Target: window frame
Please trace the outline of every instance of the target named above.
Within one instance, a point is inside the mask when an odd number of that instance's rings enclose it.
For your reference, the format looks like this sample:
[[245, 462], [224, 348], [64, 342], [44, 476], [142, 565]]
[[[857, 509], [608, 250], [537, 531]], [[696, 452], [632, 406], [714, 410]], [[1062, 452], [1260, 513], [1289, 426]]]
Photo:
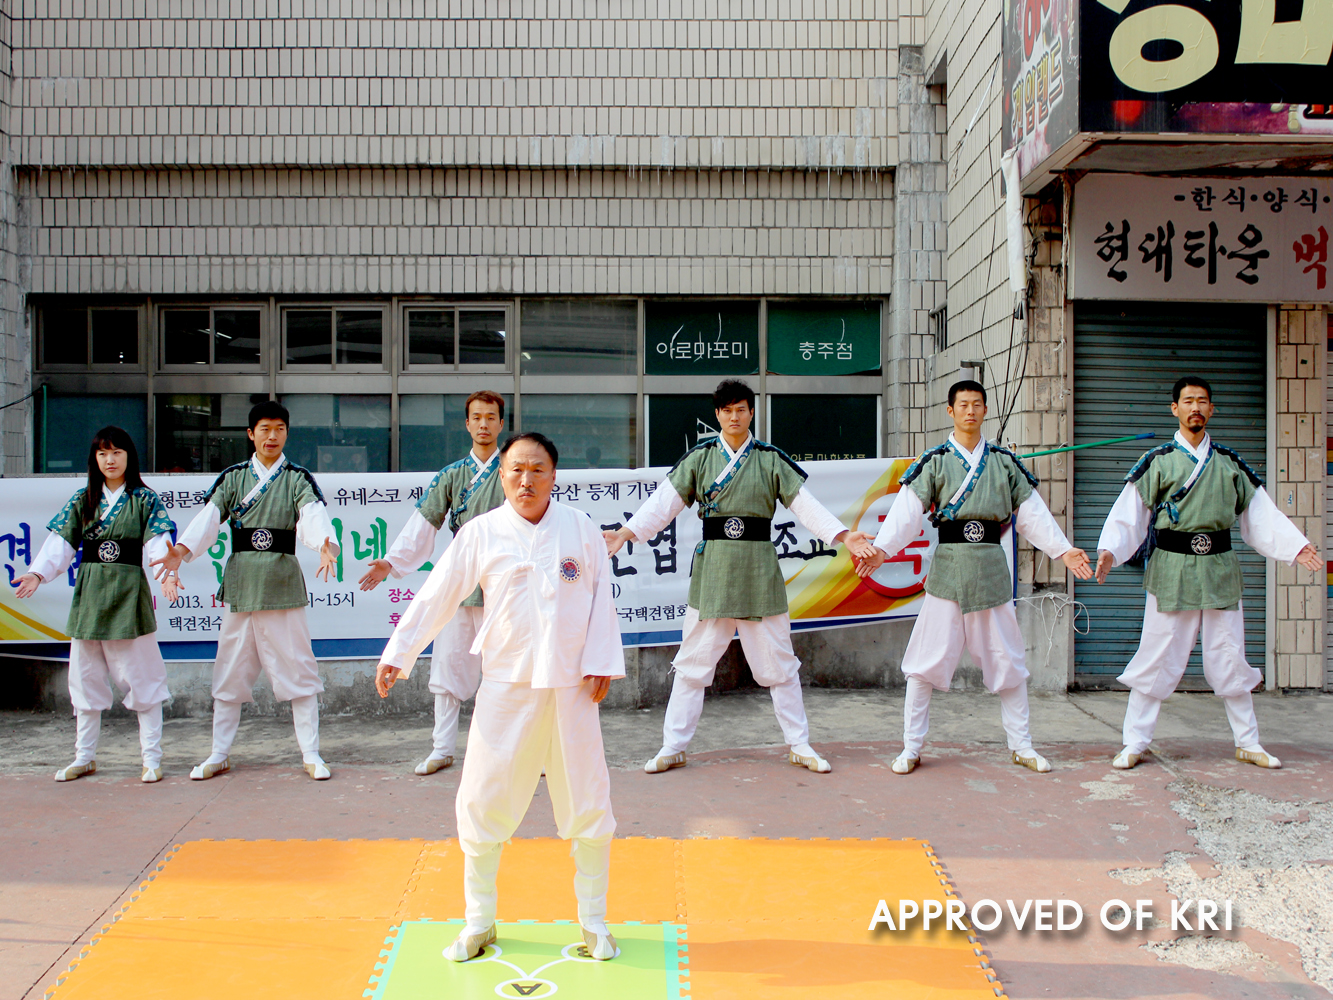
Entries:
[[[56, 372], [143, 373], [149, 368], [145, 358], [145, 308], [142, 304], [126, 305], [91, 303], [79, 303], [65, 305], [57, 300], [38, 304], [38, 329], [37, 370]], [[137, 360], [131, 364], [98, 364], [93, 361], [93, 331], [92, 314], [94, 310], [101, 311], [133, 312], [136, 316], [136, 336]], [[77, 364], [63, 364], [46, 360], [47, 337], [45, 328], [47, 312], [52, 308], [81, 309], [85, 312], [85, 338], [86, 362]]]
[[[165, 374], [204, 373], [218, 373], [257, 374], [267, 371], [267, 357], [269, 345], [268, 316], [268, 304], [264, 302], [208, 302], [204, 303], [170, 302], [156, 304], [158, 358], [156, 370]], [[209, 313], [209, 361], [204, 364], [167, 364], [166, 359], [165, 326], [166, 313], [174, 311], [201, 311], [206, 309]], [[254, 364], [220, 363], [215, 361], [216, 335], [216, 324], [215, 315], [217, 311], [254, 312], [259, 314], [260, 357]]]
[[[400, 302], [401, 339], [399, 371], [404, 374], [512, 374], [514, 362], [515, 323], [518, 310], [514, 301], [468, 301], [420, 299]], [[454, 315], [454, 364], [414, 364], [410, 362], [410, 316], [413, 311], [452, 311]], [[502, 365], [482, 364], [463, 364], [460, 359], [461, 312], [493, 312], [502, 311], [505, 315], [505, 356]]]
[[[391, 374], [391, 306], [388, 302], [350, 300], [333, 303], [292, 301], [278, 304], [279, 354], [276, 365], [279, 372], [298, 374], [341, 373]], [[378, 311], [381, 316], [381, 362], [377, 364], [337, 363], [337, 313], [358, 311]], [[318, 311], [327, 310], [331, 313], [330, 334], [331, 363], [292, 363], [287, 360], [287, 315], [294, 311]]]

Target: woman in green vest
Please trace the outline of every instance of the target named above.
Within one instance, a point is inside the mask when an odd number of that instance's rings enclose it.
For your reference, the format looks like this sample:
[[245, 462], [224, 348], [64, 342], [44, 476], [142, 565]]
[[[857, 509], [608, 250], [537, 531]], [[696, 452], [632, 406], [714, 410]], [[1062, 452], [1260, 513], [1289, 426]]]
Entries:
[[[96, 432], [89, 450], [87, 486], [77, 491], [48, 525], [50, 534], [28, 572], [15, 581], [17, 597], [26, 598], [78, 561], [67, 630], [71, 638], [68, 680], [70, 696], [76, 716], [76, 753], [74, 762], [56, 772], [55, 781], [69, 781], [95, 772], [101, 712], [112, 707], [112, 684], [126, 692], [122, 704], [138, 714], [143, 766], [141, 781], [151, 783], [161, 780], [162, 703], [169, 698], [165, 667], [154, 633], [157, 625], [143, 557], [157, 558], [165, 554], [177, 530], [158, 497], [141, 479], [137, 449], [128, 432], [110, 425]], [[163, 590], [169, 600], [175, 598], [174, 578]]]

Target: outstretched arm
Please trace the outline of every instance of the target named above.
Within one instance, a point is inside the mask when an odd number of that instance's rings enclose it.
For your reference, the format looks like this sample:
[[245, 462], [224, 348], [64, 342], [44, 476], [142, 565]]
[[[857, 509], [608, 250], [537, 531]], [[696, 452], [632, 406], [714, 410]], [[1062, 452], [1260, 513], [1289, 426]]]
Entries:
[[1093, 574], [1087, 554], [1084, 550], [1073, 547], [1051, 513], [1040, 494], [1034, 490], [1014, 513], [1014, 525], [1023, 536], [1052, 559], [1061, 559], [1069, 570], [1079, 579], [1090, 579]]
[[861, 559], [857, 567], [857, 574], [862, 577], [870, 576], [890, 557], [901, 551], [921, 534], [921, 520], [924, 514], [924, 505], [915, 492], [907, 487], [901, 487], [874, 540], [868, 557]]
[[1099, 553], [1096, 568], [1097, 583], [1103, 583], [1112, 568], [1121, 564], [1132, 556], [1147, 537], [1152, 515], [1150, 508], [1145, 504], [1135, 483], [1127, 483], [1114, 503], [1100, 534], [1098, 542]]
[[1299, 564], [1308, 570], [1318, 571], [1323, 564], [1318, 550], [1303, 534], [1288, 517], [1278, 509], [1264, 488], [1259, 487], [1246, 507], [1239, 517], [1242, 540], [1264, 556], [1288, 564]]
[[391, 574], [396, 580], [421, 566], [433, 555], [438, 533], [437, 529], [417, 509], [412, 514], [384, 559], [373, 560], [359, 582], [361, 591], [370, 591]]
[[687, 506], [668, 478], [664, 477], [651, 496], [625, 526], [615, 531], [609, 530], [602, 532], [610, 556], [616, 555], [626, 541], [639, 541], [653, 537], [665, 528]]
[[834, 545], [844, 542], [851, 553], [859, 559], [871, 556], [873, 547], [869, 536], [859, 531], [850, 531], [806, 489], [803, 485], [788, 507], [804, 527], [826, 544]]
[[16, 578], [14, 582], [17, 597], [26, 599], [34, 594], [40, 585], [54, 578], [70, 566], [77, 552], [63, 536], [53, 530], [48, 535], [36, 558], [29, 566], [28, 572]]

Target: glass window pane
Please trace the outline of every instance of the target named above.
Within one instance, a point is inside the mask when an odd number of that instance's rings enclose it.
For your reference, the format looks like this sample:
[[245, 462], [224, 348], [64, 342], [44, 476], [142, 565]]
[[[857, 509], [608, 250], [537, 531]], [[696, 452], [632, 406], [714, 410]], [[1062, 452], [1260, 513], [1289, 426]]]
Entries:
[[42, 321], [43, 349], [42, 354], [44, 365], [86, 365], [88, 361], [88, 314], [85, 308], [49, 308], [43, 308]]
[[758, 373], [758, 303], [751, 301], [696, 302], [647, 302], [645, 317], [645, 373], [652, 374], [745, 375]]
[[460, 363], [466, 365], [485, 365], [503, 368], [505, 361], [506, 313], [502, 310], [492, 311], [459, 311], [459, 345]]
[[218, 472], [227, 467], [247, 460], [252, 450], [247, 434], [248, 414], [251, 406], [268, 398], [267, 394], [164, 394], [156, 396], [156, 469], [160, 472]]
[[[874, 395], [778, 395], [770, 396], [769, 440], [797, 461], [873, 458], [878, 456], [879, 426], [877, 420], [879, 397]], [[819, 420], [811, 420], [811, 414], [819, 414]]]
[[770, 302], [768, 312], [768, 369], [772, 373], [795, 375], [835, 375], [877, 371], [880, 367], [880, 305], [878, 301], [855, 302], [811, 302]]
[[522, 308], [522, 347], [521, 370], [522, 374], [636, 374], [637, 304], [633, 302], [604, 302], [584, 300], [524, 301]]
[[138, 312], [133, 310], [108, 310], [92, 309], [91, 313], [92, 329], [92, 359], [94, 364], [138, 364]]
[[408, 315], [408, 364], [413, 365], [453, 365], [455, 357], [454, 310], [409, 310]]
[[568, 469], [589, 468], [630, 468], [634, 466], [636, 431], [636, 398], [632, 395], [605, 394], [587, 395], [523, 395], [522, 429], [539, 431], [553, 440], [559, 452], [559, 467]]
[[717, 436], [719, 432], [711, 395], [705, 394], [685, 395], [654, 395], [647, 397], [647, 465], [652, 466], [671, 466], [683, 456], [686, 451], [703, 441]]
[[338, 310], [337, 315], [337, 363], [345, 364], [383, 365], [383, 310]]
[[95, 432], [105, 426], [114, 425], [126, 430], [139, 448], [141, 469], [149, 466], [146, 450], [146, 397], [141, 395], [112, 396], [108, 395], [59, 395], [51, 393], [35, 407], [37, 440], [35, 472], [71, 473], [86, 476], [89, 446]]
[[317, 472], [384, 472], [389, 466], [390, 418], [390, 397], [386, 395], [342, 395], [302, 394], [283, 396], [281, 402], [289, 409], [291, 424], [285, 453], [291, 461]]
[[210, 312], [206, 310], [167, 310], [163, 312], [163, 363], [167, 365], [207, 365], [209, 361]]
[[286, 364], [332, 364], [332, 310], [289, 310], [284, 313], [286, 328]]
[[261, 361], [261, 313], [256, 310], [230, 310], [218, 309], [213, 311], [215, 343], [214, 348], [214, 360], [216, 364], [237, 365], [258, 365]]
[[[464, 394], [441, 395], [403, 395], [399, 403], [400, 424], [399, 471], [435, 471], [466, 456], [471, 447], [471, 440], [465, 428]], [[505, 436], [514, 430], [512, 394], [502, 393], [505, 404]]]

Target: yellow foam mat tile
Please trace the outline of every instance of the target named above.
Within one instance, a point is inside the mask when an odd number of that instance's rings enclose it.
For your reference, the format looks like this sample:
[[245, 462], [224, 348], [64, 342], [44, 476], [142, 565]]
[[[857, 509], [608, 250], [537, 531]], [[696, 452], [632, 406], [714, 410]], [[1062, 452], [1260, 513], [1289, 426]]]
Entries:
[[339, 919], [303, 920], [134, 919], [126, 916], [92, 944], [60, 985], [47, 994], [48, 1000], [274, 1000], [360, 998], [367, 986], [367, 978], [385, 942], [386, 925], [384, 921]]
[[[552, 839], [516, 839], [505, 845], [497, 882], [499, 919], [507, 921], [531, 920], [545, 922], [577, 919], [573, 890], [574, 867], [568, 842]], [[676, 920], [677, 909], [676, 843], [668, 839], [626, 838], [612, 841], [611, 884], [608, 900], [608, 918], [613, 921], [659, 922]], [[400, 919], [457, 919], [463, 917], [462, 856], [456, 842], [435, 842], [427, 845], [398, 915]]]
[[425, 844], [422, 840], [334, 841], [222, 841], [193, 841], [182, 845], [148, 891], [134, 905], [135, 916], [155, 918], [205, 915], [224, 919], [393, 918]]
[[680, 841], [686, 910], [683, 918], [692, 925], [697, 920], [732, 922], [767, 921], [804, 921], [866, 927], [878, 900], [923, 899], [946, 899], [952, 891], [942, 882], [926, 842], [918, 840], [774, 840], [719, 838]]

